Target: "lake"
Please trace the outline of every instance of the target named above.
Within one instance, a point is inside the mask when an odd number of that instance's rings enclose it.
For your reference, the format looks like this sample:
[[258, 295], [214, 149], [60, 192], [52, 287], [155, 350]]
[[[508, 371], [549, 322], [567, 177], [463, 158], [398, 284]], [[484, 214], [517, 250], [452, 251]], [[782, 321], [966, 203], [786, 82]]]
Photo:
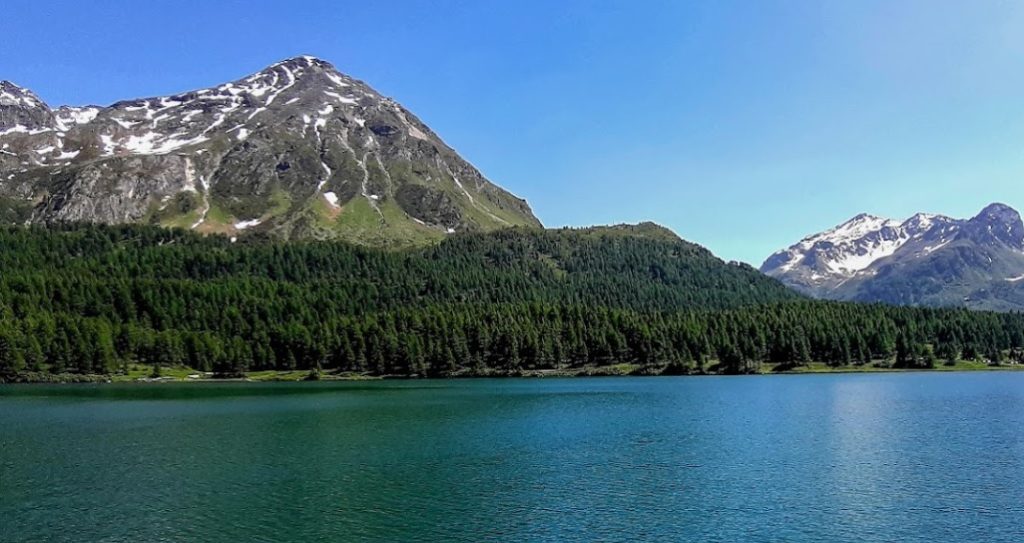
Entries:
[[984, 373], [405, 381], [266, 384], [37, 385], [0, 387], [0, 540], [5, 542], [292, 541], [904, 541], [1024, 541], [1024, 373]]

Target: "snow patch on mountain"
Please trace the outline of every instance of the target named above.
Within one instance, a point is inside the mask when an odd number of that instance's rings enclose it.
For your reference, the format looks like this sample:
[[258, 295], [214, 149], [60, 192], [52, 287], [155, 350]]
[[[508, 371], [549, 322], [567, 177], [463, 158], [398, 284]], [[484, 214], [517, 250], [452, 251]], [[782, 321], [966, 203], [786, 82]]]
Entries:
[[233, 225], [235, 229], [240, 230], [244, 230], [252, 227], [257, 226], [262, 223], [262, 219], [256, 218], [258, 219], [246, 220], [237, 222]]
[[907, 238], [902, 235], [894, 239], [883, 239], [876, 242], [871, 242], [861, 251], [847, 253], [838, 258], [827, 263], [828, 268], [835, 273], [846, 275], [866, 269], [879, 259], [884, 258], [893, 254], [906, 243]]
[[87, 124], [94, 120], [100, 111], [100, 108], [94, 107], [62, 107], [55, 113], [55, 118], [58, 129], [62, 131], [66, 131], [75, 126]]
[[[1003, 204], [992, 204], [971, 219], [955, 219], [942, 215], [919, 213], [901, 222], [863, 214], [824, 232], [809, 236], [788, 248], [771, 255], [761, 267], [761, 271], [801, 291], [816, 296], [841, 299], [862, 299], [868, 301], [897, 300], [903, 303], [921, 296], [937, 300], [963, 300], [962, 294], [948, 294], [958, 289], [985, 288], [986, 281], [1017, 283], [1024, 279], [1024, 225], [1017, 211]], [[910, 288], [918, 278], [928, 287]], [[907, 292], [895, 292], [906, 285]]]
[[[841, 224], [823, 232], [806, 237], [798, 243], [769, 257], [761, 268], [765, 273], [777, 277], [801, 272], [805, 280], [814, 283], [842, 282], [860, 273], [866, 272], [878, 262], [895, 254], [909, 243], [922, 241], [933, 228], [955, 221], [941, 215], [919, 213], [903, 221], [899, 221], [868, 214], [860, 214]], [[923, 249], [923, 253], [930, 253], [949, 242], [943, 238], [937, 244]]]
[[8, 81], [0, 81], [0, 106], [34, 108], [45, 107], [45, 104], [35, 95], [30, 91]]

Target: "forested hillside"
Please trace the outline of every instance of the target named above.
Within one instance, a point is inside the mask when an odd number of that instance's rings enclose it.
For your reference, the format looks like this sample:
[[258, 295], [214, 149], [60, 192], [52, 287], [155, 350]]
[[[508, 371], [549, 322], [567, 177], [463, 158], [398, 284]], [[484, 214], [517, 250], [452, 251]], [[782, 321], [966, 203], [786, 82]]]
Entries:
[[841, 364], [887, 361], [903, 366], [932, 364], [935, 357], [986, 356], [997, 359], [1024, 346], [1024, 318], [1019, 315], [903, 308], [808, 301], [746, 265], [726, 264], [703, 249], [653, 225], [564, 230], [509, 229], [490, 233], [456, 235], [430, 248], [391, 252], [333, 242], [279, 242], [253, 237], [233, 243], [226, 238], [144, 226], [9, 227], [0, 231], [0, 377], [51, 373], [105, 374], [121, 371], [130, 364], [189, 367], [228, 376], [261, 369], [316, 369], [384, 375], [444, 375], [501, 373], [631, 363], [645, 372], [753, 371], [763, 363], [800, 364], [813, 360]]

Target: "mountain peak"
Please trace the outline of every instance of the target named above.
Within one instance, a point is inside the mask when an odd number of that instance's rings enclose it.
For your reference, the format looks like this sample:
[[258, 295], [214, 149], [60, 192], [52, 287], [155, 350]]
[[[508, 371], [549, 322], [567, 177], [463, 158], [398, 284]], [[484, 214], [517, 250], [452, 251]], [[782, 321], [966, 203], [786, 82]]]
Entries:
[[819, 242], [826, 241], [836, 245], [855, 240], [869, 233], [888, 227], [898, 226], [898, 222], [871, 214], [862, 213], [824, 232], [807, 237], [802, 240], [802, 245], [809, 246]]
[[937, 225], [943, 225], [955, 222], [956, 220], [941, 214], [923, 213], [916, 213], [901, 224], [901, 227], [908, 230], [912, 236], [921, 236], [929, 230]]
[[1016, 249], [1024, 250], [1024, 224], [1019, 213], [1013, 208], [1003, 203], [994, 203], [987, 206], [977, 215], [968, 221], [963, 233], [964, 236], [980, 243], [996, 240]]
[[[900, 223], [862, 214], [833, 229], [807, 237], [804, 241], [771, 255], [762, 266], [762, 271], [807, 294], [829, 298], [895, 302], [933, 300], [943, 303], [965, 303], [972, 288], [987, 289], [989, 280], [1003, 288], [1007, 279], [1024, 275], [1024, 223], [1016, 210], [1004, 204], [996, 203], [986, 207], [974, 217], [968, 220], [927, 213], [918, 213]], [[987, 301], [975, 301], [980, 307], [1003, 307], [1004, 301]]]
[[977, 219], [982, 218], [991, 220], [1010, 221], [1020, 220], [1020, 214], [1013, 208], [1005, 204], [999, 202], [990, 204], [981, 210], [975, 218]]
[[925, 222], [930, 221], [938, 217], [941, 217], [941, 215], [920, 212], [916, 213], [906, 220], [905, 222]]
[[272, 64], [260, 71], [260, 73], [269, 72], [282, 68], [287, 68], [301, 73], [310, 70], [317, 71], [317, 70], [337, 72], [337, 69], [329, 62], [313, 56], [304, 55], [285, 59]]
[[[306, 55], [285, 59], [270, 65], [263, 69], [240, 79], [198, 92], [216, 95], [230, 94], [234, 96], [248, 95], [256, 102], [273, 102], [270, 96], [282, 95], [281, 103], [300, 95], [313, 93], [318, 95], [302, 102], [310, 110], [305, 113], [313, 115], [322, 108], [324, 104], [334, 102], [334, 107], [344, 107], [355, 104], [362, 96], [370, 96], [375, 100], [381, 98], [379, 94], [365, 84], [340, 72], [330, 62], [311, 56]], [[262, 103], [260, 105], [269, 107], [270, 103]]]
[[2, 80], [0, 83], [0, 106], [13, 107], [42, 108], [47, 108], [46, 104], [30, 90], [7, 80]]
[[54, 123], [54, 115], [48, 106], [37, 96], [31, 91], [6, 80], [0, 82], [0, 134], [12, 132], [28, 132], [50, 128]]
[[[20, 221], [145, 222], [231, 235], [267, 234], [281, 238], [342, 238], [366, 244], [400, 246], [432, 242], [454, 232], [492, 230], [514, 225], [539, 226], [527, 203], [488, 181], [413, 114], [360, 81], [338, 72], [331, 63], [312, 56], [296, 56], [276, 63], [250, 75], [212, 87], [170, 95], [122, 101], [106, 107], [59, 108], [0, 107], [0, 176], [9, 182], [0, 185], [0, 218], [13, 217]], [[27, 91], [9, 83], [2, 86], [5, 103], [22, 104], [38, 101]], [[62, 178], [55, 193], [53, 176]]]
[[892, 220], [885, 217], [867, 213], [860, 213], [844, 223], [844, 225], [861, 224], [883, 225], [894, 222]]
[[285, 65], [300, 67], [317, 67], [325, 69], [336, 69], [330, 62], [314, 56], [308, 55], [300, 55], [282, 60], [270, 66]]
[[282, 76], [287, 81], [302, 79], [315, 75], [327, 75], [332, 86], [344, 87], [349, 84], [339, 82], [339, 76], [345, 77], [332, 63], [319, 58], [307, 55], [302, 55], [285, 59], [270, 65], [245, 79], [249, 80], [265, 76], [273, 77]]

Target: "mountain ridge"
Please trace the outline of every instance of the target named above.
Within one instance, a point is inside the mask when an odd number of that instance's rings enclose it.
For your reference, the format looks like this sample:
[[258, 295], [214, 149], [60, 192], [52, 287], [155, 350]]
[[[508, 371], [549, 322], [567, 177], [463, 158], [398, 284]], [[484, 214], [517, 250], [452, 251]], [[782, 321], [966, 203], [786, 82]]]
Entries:
[[1006, 204], [992, 203], [969, 219], [955, 219], [943, 215], [918, 213], [903, 221], [896, 221], [862, 213], [833, 228], [807, 237], [795, 244], [768, 257], [759, 269], [765, 273], [808, 295], [823, 298], [908, 305], [961, 306], [977, 309], [1015, 310], [1024, 309], [1024, 291], [1018, 292], [1016, 277], [1024, 277], [1024, 225], [1018, 212]]
[[405, 246], [437, 240], [457, 231], [486, 231], [513, 225], [541, 227], [526, 201], [493, 184], [405, 107], [319, 58], [304, 56], [283, 60], [248, 76], [215, 86], [164, 96], [122, 100], [108, 106], [62, 106], [54, 110], [29, 90], [6, 81], [0, 88], [0, 221], [17, 223], [80, 222], [156, 224], [238, 236], [257, 231], [284, 239], [342, 239], [370, 245]]

